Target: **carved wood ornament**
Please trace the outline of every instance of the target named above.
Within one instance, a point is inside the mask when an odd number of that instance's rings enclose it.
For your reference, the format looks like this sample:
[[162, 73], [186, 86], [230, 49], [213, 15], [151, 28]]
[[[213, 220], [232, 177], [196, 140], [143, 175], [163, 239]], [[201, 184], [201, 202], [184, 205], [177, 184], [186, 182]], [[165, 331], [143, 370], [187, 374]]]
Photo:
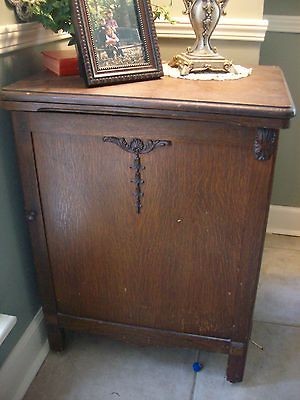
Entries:
[[28, 2], [27, 3], [19, 0], [6, 0], [7, 3], [11, 6], [15, 8], [15, 12], [19, 20], [23, 22], [28, 22], [32, 16], [32, 14], [31, 14]]
[[254, 149], [253, 147], [255, 158], [259, 161], [266, 161], [270, 159], [274, 152], [276, 147], [277, 139], [277, 134], [276, 130], [264, 128], [259, 128], [256, 135], [254, 145]]
[[141, 172], [146, 167], [142, 166], [140, 155], [149, 153], [159, 147], [170, 146], [172, 141], [164, 140], [149, 140], [145, 141], [145, 142], [138, 138], [134, 138], [128, 143], [124, 137], [120, 138], [112, 136], [105, 136], [102, 141], [113, 143], [117, 145], [122, 149], [129, 153], [134, 154], [133, 165], [129, 167], [135, 171], [134, 179], [130, 181], [135, 183], [135, 203], [136, 211], [139, 215], [142, 207], [142, 197], [145, 195], [142, 191], [142, 184], [144, 184], [144, 180], [142, 179]]

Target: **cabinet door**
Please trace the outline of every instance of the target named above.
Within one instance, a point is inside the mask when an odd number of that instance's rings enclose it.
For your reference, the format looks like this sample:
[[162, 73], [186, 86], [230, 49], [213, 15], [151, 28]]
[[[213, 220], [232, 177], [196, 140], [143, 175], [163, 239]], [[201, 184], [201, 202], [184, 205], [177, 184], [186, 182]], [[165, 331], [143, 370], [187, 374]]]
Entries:
[[[217, 123], [182, 121], [132, 117], [39, 113], [32, 116], [33, 143], [50, 260], [59, 313], [101, 320], [226, 338], [231, 337], [235, 317], [236, 303], [240, 297], [241, 285], [247, 286], [241, 299], [247, 302], [256, 285], [259, 257], [256, 253], [262, 238], [254, 235], [255, 225], [264, 226], [253, 215], [265, 217], [269, 191], [269, 178], [273, 163], [256, 161], [252, 151], [256, 130]], [[133, 138], [140, 138], [145, 145], [150, 140], [166, 140], [171, 142], [140, 155], [140, 172], [142, 181], [139, 189], [134, 181], [136, 171], [135, 156], [124, 144], [102, 140], [105, 135], [125, 139], [128, 145]], [[140, 214], [136, 207], [138, 189], [142, 190]], [[245, 253], [246, 242], [251, 250]]]

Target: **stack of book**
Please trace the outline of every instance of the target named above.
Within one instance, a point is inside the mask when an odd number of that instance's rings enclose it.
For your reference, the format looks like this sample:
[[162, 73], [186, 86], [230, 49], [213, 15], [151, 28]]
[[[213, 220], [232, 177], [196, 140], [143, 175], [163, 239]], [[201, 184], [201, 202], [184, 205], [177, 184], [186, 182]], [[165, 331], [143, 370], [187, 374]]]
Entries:
[[60, 76], [77, 75], [79, 74], [78, 58], [75, 50], [66, 50], [46, 51], [42, 52], [43, 56], [43, 61], [44, 67], [51, 71]]

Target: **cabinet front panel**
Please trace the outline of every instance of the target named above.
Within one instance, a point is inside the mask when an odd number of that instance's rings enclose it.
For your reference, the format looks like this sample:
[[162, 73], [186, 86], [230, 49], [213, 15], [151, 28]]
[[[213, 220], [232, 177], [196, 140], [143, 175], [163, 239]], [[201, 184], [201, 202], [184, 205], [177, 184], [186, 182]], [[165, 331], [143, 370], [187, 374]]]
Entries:
[[[270, 172], [269, 163], [260, 163], [253, 157], [252, 150], [255, 131], [244, 131], [239, 127], [219, 124], [139, 118], [86, 115], [48, 114], [32, 116], [33, 142], [50, 259], [59, 312], [72, 315], [135, 325], [229, 338], [232, 330], [235, 297], [241, 265], [241, 244], [249, 223], [249, 193], [255, 188], [258, 200], [255, 208], [266, 202], [269, 187], [265, 183]], [[137, 213], [135, 192], [138, 188], [135, 181], [134, 155], [115, 143], [102, 141], [104, 136], [124, 137], [128, 143], [134, 138], [171, 141], [171, 145], [156, 148], [145, 154], [140, 154], [141, 192], [141, 211]], [[253, 183], [253, 169], [259, 178]]]

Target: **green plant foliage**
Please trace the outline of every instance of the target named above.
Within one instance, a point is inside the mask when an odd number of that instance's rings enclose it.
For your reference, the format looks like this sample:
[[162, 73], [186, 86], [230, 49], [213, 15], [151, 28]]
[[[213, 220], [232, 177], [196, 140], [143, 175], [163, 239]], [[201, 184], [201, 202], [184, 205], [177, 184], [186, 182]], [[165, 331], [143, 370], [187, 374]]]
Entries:
[[170, 23], [174, 23], [174, 20], [171, 18], [169, 8], [165, 7], [166, 6], [152, 5], [153, 16], [154, 20], [158, 19], [170, 22]]
[[[34, 20], [38, 21], [46, 28], [56, 32], [62, 30], [74, 36], [74, 29], [72, 24], [69, 0], [21, 0], [30, 10]], [[90, 6], [93, 10], [93, 19], [92, 23], [97, 23], [97, 19], [103, 16], [104, 12], [111, 9], [116, 17], [120, 20], [125, 17], [122, 14], [125, 5], [127, 6], [128, 10], [132, 12], [132, 7], [128, 7], [132, 0], [122, 0], [122, 8], [120, 5], [120, 0], [102, 0], [100, 6], [98, 1], [92, 0], [88, 0]], [[172, 22], [170, 17], [168, 5], [165, 7], [152, 4], [153, 13], [154, 19], [160, 18]], [[169, 6], [172, 6], [172, 1], [170, 1]], [[136, 16], [129, 16], [132, 18]]]
[[23, 3], [27, 3], [33, 16], [33, 19], [39, 22], [46, 28], [51, 30], [55, 32], [62, 30], [73, 35], [74, 35], [74, 30], [71, 19], [71, 14], [70, 9], [69, 0], [30, 0]]

